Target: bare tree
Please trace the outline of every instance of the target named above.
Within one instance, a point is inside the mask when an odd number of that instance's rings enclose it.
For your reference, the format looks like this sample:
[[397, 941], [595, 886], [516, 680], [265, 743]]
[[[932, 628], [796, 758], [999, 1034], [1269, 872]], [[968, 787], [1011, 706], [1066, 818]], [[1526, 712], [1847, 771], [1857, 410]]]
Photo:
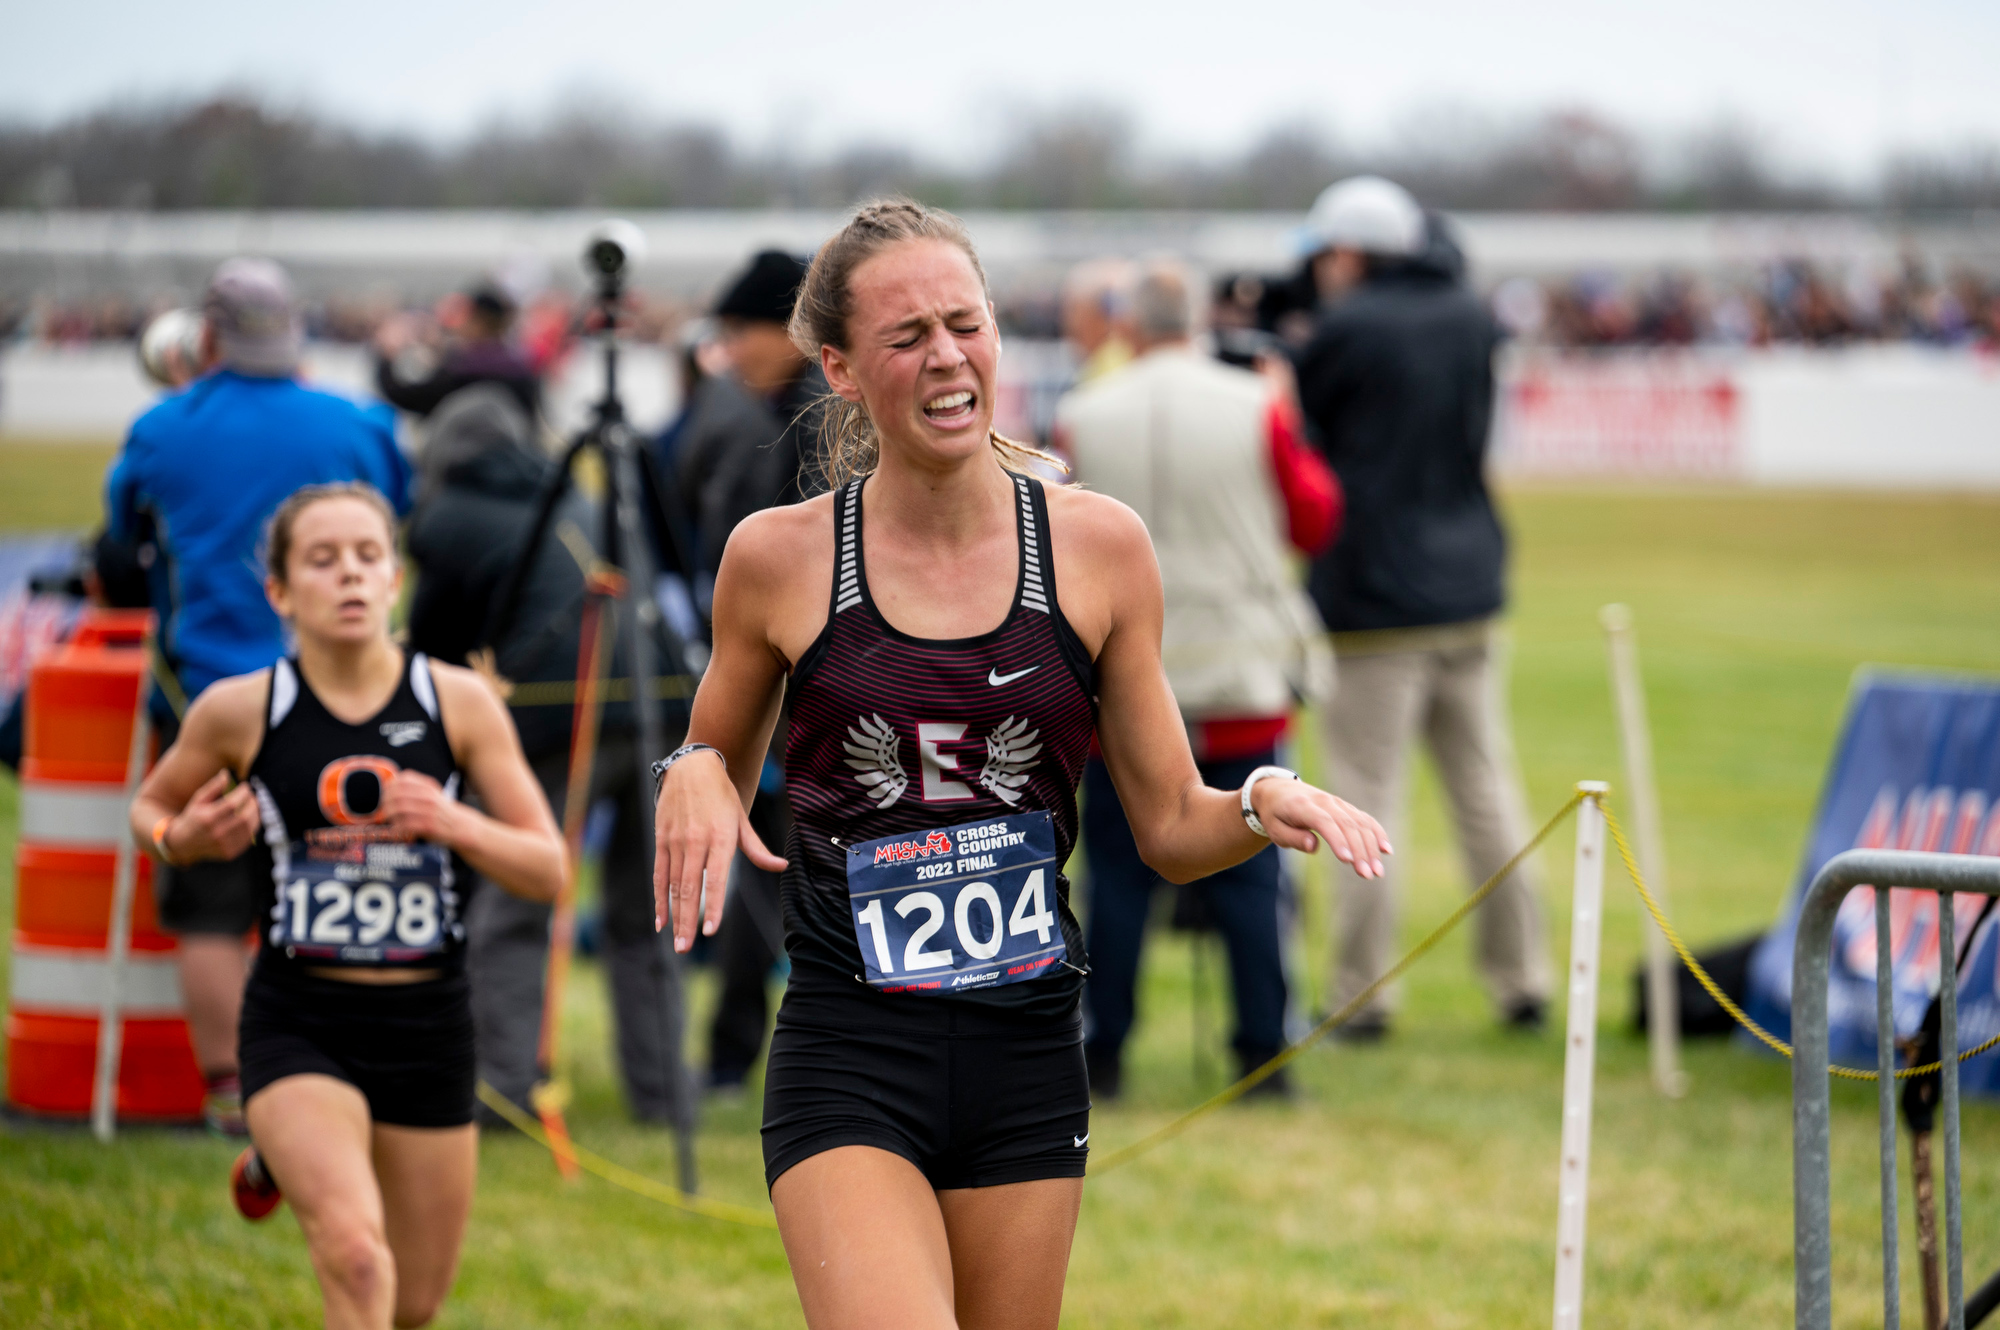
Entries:
[[0, 124], [0, 206], [180, 209], [203, 207], [751, 207], [780, 203], [838, 207], [867, 196], [898, 191], [950, 206], [1021, 208], [1303, 208], [1333, 179], [1367, 168], [1400, 180], [1431, 206], [1473, 209], [1808, 209], [1882, 202], [1910, 210], [2000, 207], [2000, 143], [1985, 141], [1898, 155], [1885, 164], [1879, 190], [1841, 187], [1784, 167], [1767, 134], [1726, 117], [1676, 136], [1645, 137], [1587, 108], [1509, 119], [1462, 107], [1432, 106], [1404, 119], [1387, 140], [1365, 150], [1343, 145], [1310, 120], [1278, 124], [1236, 154], [1147, 155], [1133, 118], [1113, 107], [1085, 102], [1022, 112], [989, 162], [939, 164], [896, 145], [860, 144], [821, 158], [747, 152], [716, 126], [651, 120], [613, 99], [580, 95], [536, 117], [490, 123], [457, 143], [437, 143], [394, 132], [365, 132], [323, 115], [236, 91], [184, 103], [117, 103], [54, 125]]

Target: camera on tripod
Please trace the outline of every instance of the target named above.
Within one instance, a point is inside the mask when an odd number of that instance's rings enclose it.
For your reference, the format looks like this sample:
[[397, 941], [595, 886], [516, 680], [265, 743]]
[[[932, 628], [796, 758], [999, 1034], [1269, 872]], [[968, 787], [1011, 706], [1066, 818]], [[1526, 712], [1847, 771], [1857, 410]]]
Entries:
[[612, 298], [621, 291], [629, 270], [645, 258], [646, 246], [643, 232], [635, 225], [621, 219], [611, 219], [599, 224], [590, 234], [586, 242], [583, 258], [585, 269], [596, 278], [601, 299]]

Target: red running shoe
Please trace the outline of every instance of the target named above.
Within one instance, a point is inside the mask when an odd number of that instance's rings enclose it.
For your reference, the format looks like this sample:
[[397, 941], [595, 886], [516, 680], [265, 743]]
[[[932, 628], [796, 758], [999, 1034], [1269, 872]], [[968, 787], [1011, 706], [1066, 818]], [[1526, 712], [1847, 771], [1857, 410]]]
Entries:
[[231, 1174], [231, 1192], [236, 1207], [247, 1220], [258, 1221], [268, 1217], [282, 1202], [282, 1192], [265, 1167], [253, 1146], [244, 1150], [235, 1161]]

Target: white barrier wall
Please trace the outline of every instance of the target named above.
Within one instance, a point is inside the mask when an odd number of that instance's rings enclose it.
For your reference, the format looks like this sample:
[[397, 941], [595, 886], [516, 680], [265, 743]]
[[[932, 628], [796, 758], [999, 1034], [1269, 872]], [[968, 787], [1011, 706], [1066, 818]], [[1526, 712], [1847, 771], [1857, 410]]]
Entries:
[[[1494, 469], [1508, 478], [1697, 481], [1772, 485], [2000, 489], [2000, 355], [1893, 344], [1838, 349], [1552, 351], [1517, 347], [1502, 354], [1494, 446]], [[159, 394], [143, 377], [128, 345], [68, 349], [20, 346], [0, 350], [0, 441], [10, 437], [116, 439]], [[1045, 424], [1071, 364], [1059, 343], [1009, 339], [998, 400], [1003, 432], [1032, 434]], [[644, 432], [660, 429], [677, 407], [678, 386], [663, 347], [634, 345], [621, 356], [620, 380], [630, 416]], [[569, 358], [548, 389], [551, 419], [561, 433], [580, 425], [599, 386], [599, 361], [582, 350]], [[307, 352], [310, 378], [366, 396], [373, 367], [362, 348], [317, 343]]]
[[[117, 441], [131, 423], [161, 397], [162, 391], [143, 375], [131, 344], [95, 344], [73, 348], [30, 345], [0, 348], [0, 439]], [[643, 345], [623, 349], [619, 369], [620, 392], [632, 422], [647, 433], [662, 428], [677, 408], [678, 384], [663, 347]], [[587, 348], [569, 356], [552, 380], [546, 396], [551, 424], [564, 435], [584, 423], [602, 384], [601, 360]], [[373, 359], [366, 347], [313, 342], [304, 356], [307, 380], [364, 399], [373, 398]]]
[[1516, 478], [1716, 481], [1774, 485], [1910, 488], [2000, 488], [2000, 355], [1895, 344], [1836, 349], [1781, 348], [1749, 351], [1619, 351], [1584, 353], [1512, 348], [1503, 358], [1493, 461], [1498, 474]]

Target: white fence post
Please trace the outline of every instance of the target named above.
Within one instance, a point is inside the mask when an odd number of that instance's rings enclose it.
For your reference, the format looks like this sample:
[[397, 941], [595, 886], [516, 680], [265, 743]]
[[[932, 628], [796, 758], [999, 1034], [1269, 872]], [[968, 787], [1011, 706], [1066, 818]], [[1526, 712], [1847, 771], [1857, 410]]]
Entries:
[[[1604, 820], [1595, 798], [1585, 798], [1578, 808], [1577, 819], [1570, 965], [1567, 973], [1568, 997], [1561, 1145], [1558, 1178], [1558, 1222], [1553, 1330], [1579, 1330], [1582, 1324], [1585, 1243], [1603, 887]], [[1587, 796], [1607, 793], [1605, 782], [1585, 781], [1576, 788]]]
[[[113, 899], [108, 928], [108, 960], [101, 1006], [91, 1116], [92, 1130], [97, 1139], [108, 1144], [115, 1137], [118, 1079], [122, 1048], [122, 985], [129, 954], [139, 852], [129, 831], [122, 829], [115, 858]], [[140, 678], [125, 783], [125, 807], [129, 809], [144, 778], [150, 753], [152, 731], [148, 700], [148, 679]]]
[[[1664, 912], [1669, 907], [1662, 821], [1654, 778], [1652, 750], [1631, 611], [1623, 604], [1610, 604], [1600, 610], [1600, 621], [1606, 632], [1612, 686], [1641, 865], [1654, 897]], [[1679, 1098], [1686, 1093], [1687, 1079], [1680, 1067], [1678, 996], [1669, 945], [1657, 924], [1642, 912], [1645, 950], [1649, 1042], [1655, 1087], [1666, 1097]]]

